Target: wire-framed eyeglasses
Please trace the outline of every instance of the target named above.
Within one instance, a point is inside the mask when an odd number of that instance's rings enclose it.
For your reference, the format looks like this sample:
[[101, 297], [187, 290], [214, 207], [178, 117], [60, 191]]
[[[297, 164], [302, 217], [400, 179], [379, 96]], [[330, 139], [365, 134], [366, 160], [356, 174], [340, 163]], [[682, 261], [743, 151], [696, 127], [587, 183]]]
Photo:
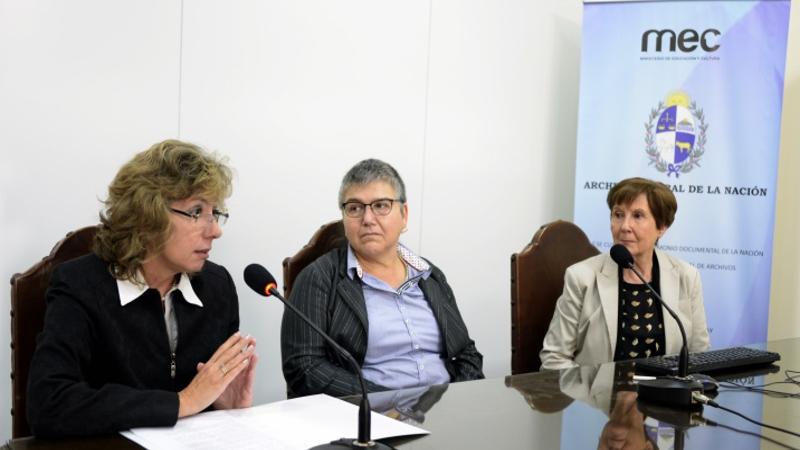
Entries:
[[225, 224], [229, 218], [229, 213], [213, 209], [211, 213], [203, 213], [200, 208], [189, 211], [185, 211], [173, 208], [168, 208], [171, 212], [190, 218], [196, 224], [211, 224], [216, 222], [221, 226], [225, 225]]

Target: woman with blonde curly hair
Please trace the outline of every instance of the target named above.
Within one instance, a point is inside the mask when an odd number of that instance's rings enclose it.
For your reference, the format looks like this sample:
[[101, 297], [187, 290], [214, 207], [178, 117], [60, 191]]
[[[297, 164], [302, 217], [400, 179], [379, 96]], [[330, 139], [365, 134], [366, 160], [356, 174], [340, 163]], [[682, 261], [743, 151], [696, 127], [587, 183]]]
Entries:
[[45, 322], [32, 363], [28, 389], [28, 418], [34, 435], [48, 437], [77, 436], [110, 433], [135, 427], [173, 426], [179, 418], [195, 414], [208, 408], [225, 409], [251, 406], [256, 360], [254, 339], [239, 332], [238, 299], [233, 281], [226, 269], [207, 260], [214, 240], [220, 237], [229, 213], [224, 212], [224, 201], [231, 193], [231, 170], [218, 158], [193, 145], [169, 139], [138, 154], [120, 169], [110, 186], [92, 253], [60, 265], [54, 272], [48, 292]]

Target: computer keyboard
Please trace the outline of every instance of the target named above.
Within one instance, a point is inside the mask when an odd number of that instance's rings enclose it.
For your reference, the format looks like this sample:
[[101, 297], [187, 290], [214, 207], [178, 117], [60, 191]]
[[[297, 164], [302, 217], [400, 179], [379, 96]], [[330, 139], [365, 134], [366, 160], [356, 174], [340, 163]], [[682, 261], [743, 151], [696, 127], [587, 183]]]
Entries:
[[[708, 374], [770, 364], [780, 359], [780, 355], [776, 353], [744, 347], [735, 347], [724, 349], [694, 353], [690, 353], [689, 358], [688, 373], [699, 373]], [[678, 355], [661, 356], [644, 359], [635, 360], [636, 372], [660, 375], [678, 375]]]

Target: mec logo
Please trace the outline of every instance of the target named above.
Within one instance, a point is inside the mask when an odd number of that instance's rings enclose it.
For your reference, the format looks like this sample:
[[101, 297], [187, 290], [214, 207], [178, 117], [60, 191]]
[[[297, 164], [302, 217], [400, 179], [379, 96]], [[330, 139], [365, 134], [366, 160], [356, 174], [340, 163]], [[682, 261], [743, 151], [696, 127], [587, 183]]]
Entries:
[[668, 38], [669, 52], [675, 52], [676, 48], [682, 52], [693, 52], [699, 45], [705, 52], [713, 52], [719, 49], [720, 45], [715, 43], [715, 38], [721, 35], [720, 30], [712, 29], [708, 29], [699, 34], [696, 30], [690, 29], [686, 29], [678, 33], [670, 29], [660, 30], [651, 29], [646, 31], [642, 34], [641, 47], [642, 52], [649, 52], [649, 45], [654, 37], [656, 53], [662, 51], [665, 38]]

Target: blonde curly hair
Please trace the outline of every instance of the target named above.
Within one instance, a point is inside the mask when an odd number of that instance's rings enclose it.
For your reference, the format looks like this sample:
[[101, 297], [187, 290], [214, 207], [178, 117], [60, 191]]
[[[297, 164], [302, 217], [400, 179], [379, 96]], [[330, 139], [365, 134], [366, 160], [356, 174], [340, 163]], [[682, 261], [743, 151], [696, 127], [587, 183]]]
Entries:
[[211, 202], [215, 202], [220, 209], [224, 209], [224, 200], [230, 196], [232, 189], [232, 172], [223, 158], [207, 152], [195, 145], [177, 140], [165, 140], [136, 155], [119, 170], [108, 189], [108, 196], [104, 203], [105, 208], [100, 214], [101, 225], [94, 239], [94, 251], [99, 257], [108, 262], [111, 273], [116, 279], [136, 281], [136, 275], [146, 257], [162, 250], [172, 231], [169, 206], [172, 202], [198, 195]]

